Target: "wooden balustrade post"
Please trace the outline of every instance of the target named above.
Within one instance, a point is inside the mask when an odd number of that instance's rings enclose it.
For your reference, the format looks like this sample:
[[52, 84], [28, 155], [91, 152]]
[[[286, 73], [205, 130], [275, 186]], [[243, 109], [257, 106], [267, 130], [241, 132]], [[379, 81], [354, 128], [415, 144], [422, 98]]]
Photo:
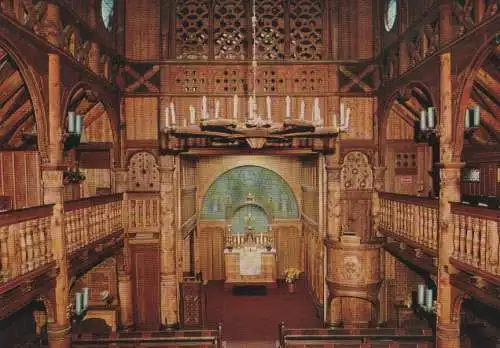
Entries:
[[160, 209], [161, 213], [160, 224], [160, 248], [161, 258], [160, 262], [161, 268], [160, 280], [161, 296], [161, 322], [163, 326], [170, 327], [175, 326], [179, 323], [178, 316], [178, 310], [179, 306], [178, 299], [178, 291], [176, 261], [176, 238], [175, 211], [176, 213], [174, 178], [175, 166], [176, 160], [174, 156], [162, 156], [160, 159]]
[[453, 315], [453, 304], [452, 287], [450, 283], [450, 274], [456, 272], [450, 263], [453, 249], [453, 237], [454, 229], [450, 202], [460, 201], [460, 175], [461, 163], [453, 163], [452, 154], [452, 126], [453, 122], [452, 97], [452, 86], [451, 53], [447, 52], [440, 55], [440, 101], [439, 124], [440, 156], [440, 185], [438, 239], [438, 282], [437, 301], [439, 310], [437, 312], [437, 348], [460, 348], [460, 341], [458, 332], [460, 316]]

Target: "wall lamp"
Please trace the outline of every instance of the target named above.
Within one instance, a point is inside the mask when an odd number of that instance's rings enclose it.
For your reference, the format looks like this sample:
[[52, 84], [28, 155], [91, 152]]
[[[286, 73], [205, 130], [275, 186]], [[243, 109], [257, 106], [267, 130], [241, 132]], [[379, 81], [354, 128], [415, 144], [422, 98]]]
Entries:
[[464, 116], [465, 116], [465, 127], [464, 132], [466, 137], [470, 137], [478, 128], [479, 130], [480, 122], [480, 109], [479, 105], [475, 105], [475, 106], [467, 109]]
[[68, 113], [66, 130], [63, 134], [64, 147], [64, 151], [68, 151], [74, 148], [80, 144], [81, 137], [83, 132], [83, 115], [77, 114], [73, 111], [69, 111]]
[[416, 140], [419, 142], [426, 142], [430, 143], [436, 141], [439, 135], [439, 131], [436, 125], [436, 107], [429, 107], [421, 111], [420, 116], [419, 126], [419, 130], [416, 134]]
[[424, 313], [435, 313], [436, 309], [436, 305], [433, 296], [433, 289], [429, 288], [426, 288], [424, 284], [417, 284], [417, 303], [415, 307], [417, 312]]
[[69, 318], [73, 323], [82, 321], [87, 313], [88, 305], [89, 293], [89, 289], [90, 288], [86, 287], [75, 293], [75, 302], [68, 305], [68, 314]]

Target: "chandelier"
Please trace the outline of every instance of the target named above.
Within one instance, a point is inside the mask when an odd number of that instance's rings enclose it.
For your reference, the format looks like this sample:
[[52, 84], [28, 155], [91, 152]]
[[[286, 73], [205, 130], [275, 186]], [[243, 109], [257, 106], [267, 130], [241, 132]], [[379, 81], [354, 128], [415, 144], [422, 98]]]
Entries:
[[[174, 102], [170, 102], [169, 106], [165, 108], [161, 147], [165, 150], [176, 151], [185, 149], [188, 144], [196, 146], [242, 146], [243, 142], [253, 149], [260, 149], [265, 146], [276, 147], [294, 147], [313, 144], [315, 148], [332, 151], [333, 141], [341, 132], [348, 130], [351, 109], [341, 103], [340, 116], [333, 112], [330, 124], [327, 126], [321, 114], [319, 98], [315, 96], [311, 107], [312, 113], [310, 119], [305, 120], [305, 111], [306, 107], [304, 99], [299, 99], [299, 106], [297, 114], [292, 117], [292, 99], [289, 95], [285, 97], [285, 107], [282, 111], [283, 122], [277, 122], [278, 117], [272, 117], [272, 96], [266, 96], [266, 111], [263, 115], [258, 109], [256, 90], [258, 73], [257, 46], [259, 40], [267, 44], [274, 38], [266, 31], [257, 36], [257, 29], [256, 0], [252, 1], [252, 53], [251, 70], [253, 83], [248, 98], [248, 110], [246, 118], [240, 117], [240, 99], [236, 93], [233, 97], [232, 118], [229, 114], [221, 118], [220, 111], [220, 101], [216, 99], [212, 114], [210, 115], [207, 97], [203, 96], [201, 100], [199, 122], [197, 124], [196, 109], [194, 105], [189, 105], [189, 122], [185, 116], [181, 126], [176, 124], [177, 120]], [[208, 142], [194, 141], [198, 138], [206, 138]], [[306, 141], [293, 141], [299, 138]], [[313, 138], [320, 141], [312, 141]]]

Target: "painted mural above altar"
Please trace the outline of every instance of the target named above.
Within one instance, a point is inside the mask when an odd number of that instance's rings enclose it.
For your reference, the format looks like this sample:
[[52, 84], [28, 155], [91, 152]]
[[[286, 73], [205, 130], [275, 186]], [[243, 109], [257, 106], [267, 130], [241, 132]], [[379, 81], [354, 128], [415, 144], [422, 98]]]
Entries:
[[[254, 224], [253, 228], [263, 228], [269, 218], [274, 219], [299, 219], [298, 205], [295, 197], [290, 187], [283, 178], [273, 171], [259, 166], [248, 165], [234, 168], [220, 175], [209, 188], [203, 200], [201, 210], [201, 220], [230, 220], [234, 225], [233, 233], [244, 233], [234, 229], [248, 225], [245, 219], [250, 212], [252, 217], [250, 222]], [[249, 204], [253, 207], [245, 207]]]

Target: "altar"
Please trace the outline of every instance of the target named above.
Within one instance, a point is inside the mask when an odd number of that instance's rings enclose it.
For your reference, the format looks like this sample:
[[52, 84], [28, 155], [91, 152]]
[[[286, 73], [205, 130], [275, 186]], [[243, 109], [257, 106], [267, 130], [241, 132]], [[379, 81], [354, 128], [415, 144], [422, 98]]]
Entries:
[[264, 248], [242, 246], [241, 248], [228, 249], [224, 249], [225, 276], [225, 282], [224, 287], [227, 289], [237, 285], [263, 285], [272, 288], [276, 287], [276, 252], [274, 249], [268, 250]]

